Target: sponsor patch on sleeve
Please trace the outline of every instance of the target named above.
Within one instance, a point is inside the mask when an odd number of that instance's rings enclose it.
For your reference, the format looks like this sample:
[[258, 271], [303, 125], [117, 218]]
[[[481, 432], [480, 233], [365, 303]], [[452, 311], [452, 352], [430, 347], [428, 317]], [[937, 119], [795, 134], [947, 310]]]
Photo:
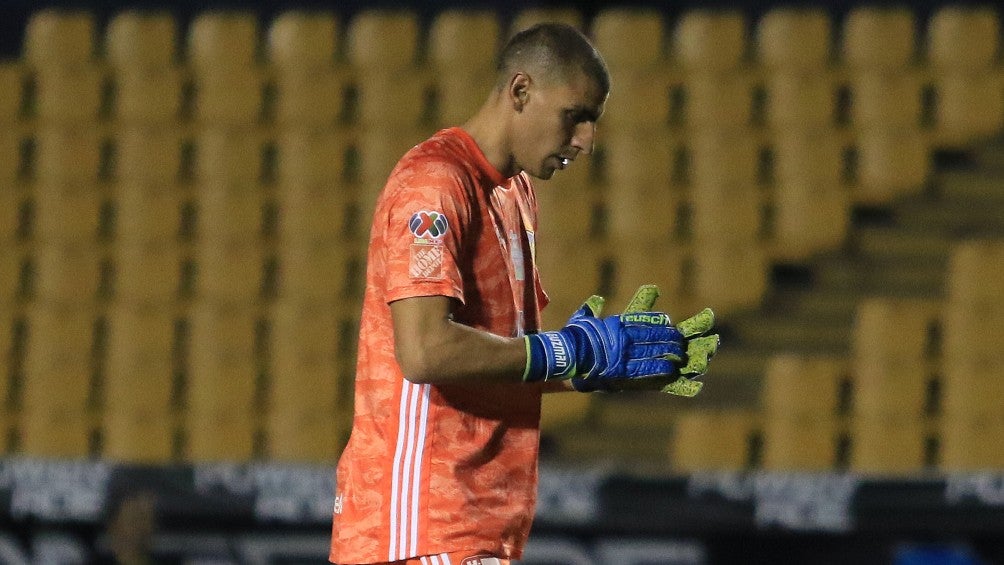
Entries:
[[410, 256], [409, 273], [411, 278], [416, 279], [443, 279], [443, 264], [444, 246], [435, 244], [412, 243], [410, 249]]
[[418, 211], [412, 215], [409, 221], [409, 228], [414, 236], [419, 239], [426, 240], [439, 240], [445, 235], [449, 227], [448, 221], [446, 216], [440, 212], [436, 211]]

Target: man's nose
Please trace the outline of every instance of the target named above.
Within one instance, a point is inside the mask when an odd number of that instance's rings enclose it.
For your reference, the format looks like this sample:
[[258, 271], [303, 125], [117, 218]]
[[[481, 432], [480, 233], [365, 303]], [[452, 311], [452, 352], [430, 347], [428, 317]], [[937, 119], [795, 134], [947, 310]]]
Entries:
[[581, 152], [585, 154], [591, 154], [593, 150], [596, 124], [590, 120], [586, 122], [582, 122], [576, 125], [572, 139], [571, 145], [576, 148]]

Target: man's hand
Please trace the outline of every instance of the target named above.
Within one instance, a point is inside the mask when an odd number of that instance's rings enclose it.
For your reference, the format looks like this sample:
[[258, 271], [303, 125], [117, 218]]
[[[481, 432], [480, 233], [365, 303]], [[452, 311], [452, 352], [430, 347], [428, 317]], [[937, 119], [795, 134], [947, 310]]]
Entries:
[[[574, 387], [580, 391], [608, 389], [611, 381], [651, 377], [673, 373], [676, 368], [674, 363], [682, 362], [684, 354], [684, 336], [672, 323], [667, 314], [635, 307], [622, 315], [599, 318], [604, 302], [601, 297], [593, 296], [574, 314], [562, 330], [526, 335], [527, 363], [524, 380], [530, 382], [558, 379], [571, 379]], [[651, 286], [654, 295], [650, 301], [650, 307], [658, 295], [658, 290]]]

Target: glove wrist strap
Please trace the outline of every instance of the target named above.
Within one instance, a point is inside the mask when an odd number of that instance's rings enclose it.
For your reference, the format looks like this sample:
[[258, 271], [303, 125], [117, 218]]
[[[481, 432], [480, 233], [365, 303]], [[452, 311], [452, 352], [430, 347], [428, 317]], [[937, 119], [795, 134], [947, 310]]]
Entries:
[[570, 378], [576, 375], [575, 349], [570, 335], [563, 331], [549, 331], [525, 336], [527, 356], [527, 363], [523, 378], [524, 382], [535, 382]]

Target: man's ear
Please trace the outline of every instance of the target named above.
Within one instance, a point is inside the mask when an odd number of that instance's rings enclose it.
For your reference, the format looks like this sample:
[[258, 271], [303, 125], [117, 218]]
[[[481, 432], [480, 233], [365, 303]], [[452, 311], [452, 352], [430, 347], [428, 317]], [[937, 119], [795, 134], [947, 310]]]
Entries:
[[513, 107], [517, 112], [522, 111], [529, 97], [529, 90], [532, 80], [529, 75], [523, 72], [516, 72], [510, 81], [507, 93]]

